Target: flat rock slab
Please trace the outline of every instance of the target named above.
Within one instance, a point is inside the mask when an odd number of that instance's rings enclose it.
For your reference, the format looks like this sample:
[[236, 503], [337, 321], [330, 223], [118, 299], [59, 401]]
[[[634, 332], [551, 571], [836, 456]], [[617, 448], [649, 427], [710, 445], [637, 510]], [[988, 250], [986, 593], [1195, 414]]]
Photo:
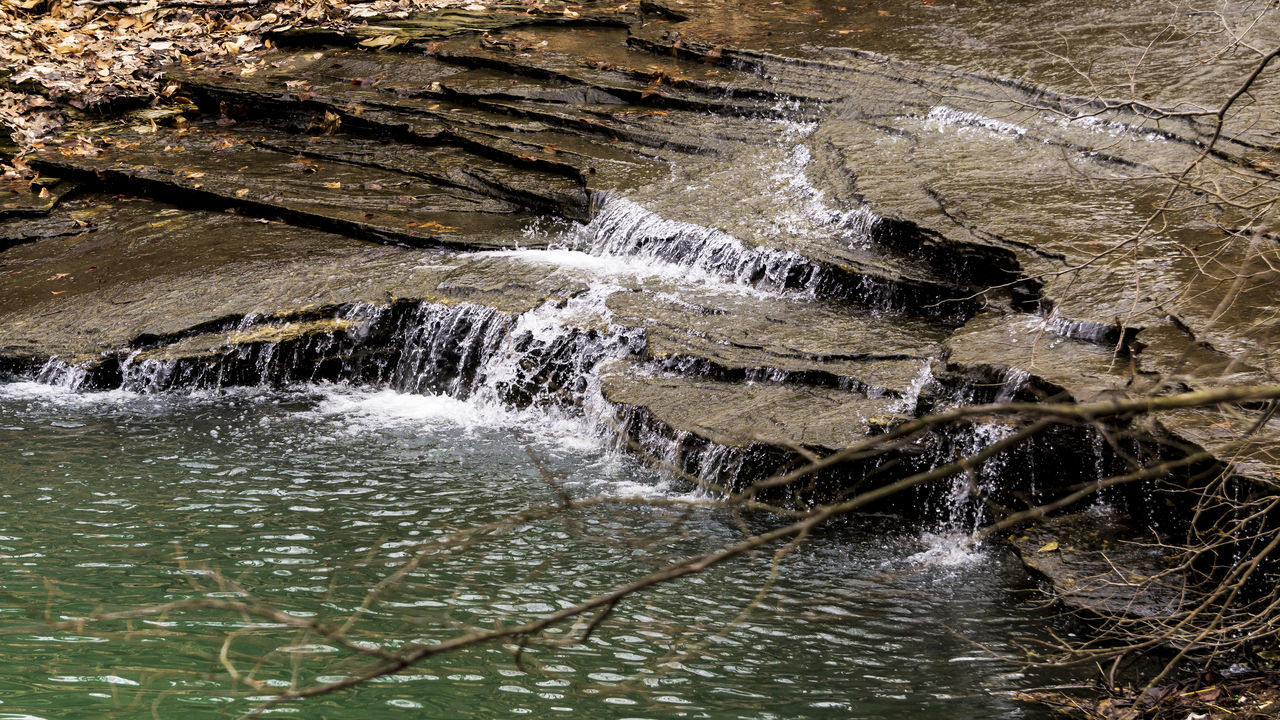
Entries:
[[306, 45], [339, 43], [346, 44], [367, 43], [374, 47], [395, 47], [428, 43], [463, 34], [497, 32], [532, 24], [551, 26], [624, 26], [636, 20], [628, 5], [599, 0], [584, 0], [571, 5], [494, 3], [482, 10], [451, 8], [415, 14], [405, 18], [374, 18], [364, 24], [338, 31], [322, 29], [299, 29], [277, 33], [276, 37], [281, 43]]
[[1250, 492], [1274, 493], [1280, 486], [1280, 476], [1276, 473], [1280, 465], [1280, 420], [1268, 413], [1266, 405], [1259, 407], [1246, 408], [1232, 407], [1193, 409], [1164, 413], [1152, 423], [1155, 432], [1170, 437], [1175, 444], [1202, 449], [1229, 463], [1232, 475], [1246, 480]]
[[1045, 317], [1030, 314], [986, 312], [972, 318], [945, 341], [947, 365], [951, 371], [967, 375], [964, 382], [976, 388], [986, 387], [985, 397], [1070, 400], [1081, 402], [1122, 396], [1134, 391], [1148, 391], [1148, 382], [1142, 382], [1152, 374], [1141, 370], [1141, 361], [1122, 348], [1108, 348], [1094, 343], [1063, 337]]
[[[1258, 59], [1251, 53], [1223, 59], [1215, 36], [1222, 24], [1244, 28], [1255, 21], [1248, 5], [1156, 11], [1140, 0], [1132, 0], [1086, 9], [1056, 2], [1031, 2], [1012, 7], [998, 6], [1003, 21], [992, 24], [990, 15], [997, 7], [988, 2], [901, 5], [890, 9], [826, 0], [804, 4], [726, 3], [709, 0], [654, 0], [642, 4], [645, 23], [636, 33], [638, 39], [697, 55], [710, 51], [727, 59], [754, 59], [764, 64], [783, 55], [808, 62], [878, 64], [884, 72], [911, 74], [929, 83], [979, 81], [1004, 88], [989, 94], [994, 100], [1025, 92], [1038, 93], [1037, 104], [1060, 106], [1064, 114], [1098, 117], [1100, 108], [1090, 102], [1102, 99], [1122, 108], [1131, 91], [1145, 103], [1159, 107], [1218, 107], [1227, 87], [1235, 87]], [[1239, 110], [1240, 151], [1275, 145], [1275, 110], [1280, 87], [1273, 83], [1259, 89], [1259, 101]], [[1165, 119], [1150, 125], [1200, 140], [1213, 131], [1209, 119]], [[1277, 30], [1270, 26], [1257, 35], [1261, 45], [1273, 46]], [[1047, 40], [1036, 28], [1054, 27], [1054, 38]], [[1135, 37], [1168, 39], [1150, 44], [1133, 42]], [[1123, 120], [1143, 124], [1137, 113], [1125, 113]], [[1213, 71], [1205, 71], [1204, 58], [1215, 57]], [[1135, 77], [1128, 72], [1138, 63], [1144, 70]], [[1116, 117], [1103, 115], [1103, 126]]]
[[184, 210], [151, 201], [87, 197], [67, 204], [58, 211], [94, 222], [94, 231], [49, 239], [9, 249], [0, 258], [0, 355], [87, 361], [131, 347], [137, 339], [177, 336], [212, 323], [251, 315], [287, 317], [358, 302], [383, 305], [402, 298], [452, 302], [480, 302], [510, 313], [522, 313], [552, 298], [572, 296], [586, 288], [581, 280], [555, 274], [542, 279], [518, 264], [367, 243], [278, 223], [261, 222], [225, 214]]
[[[67, 215], [58, 215], [49, 217], [12, 219], [0, 222], [0, 251], [19, 245], [43, 239], [76, 235], [92, 231], [92, 226], [86, 222]], [[0, 266], [5, 262], [0, 259]]]
[[1051, 519], [1031, 527], [1010, 539], [1023, 563], [1047, 582], [1050, 594], [1069, 609], [1091, 617], [1167, 617], [1189, 601], [1185, 577], [1176, 568], [1177, 561], [1168, 548], [1158, 546], [1157, 538], [1128, 526], [1123, 518], [1103, 513], [1087, 513]]
[[132, 132], [127, 128], [103, 139], [101, 150], [90, 153], [47, 151], [34, 161], [37, 165], [149, 193], [215, 209], [226, 208], [365, 238], [420, 246], [435, 245], [470, 248], [515, 246], [521, 227], [531, 216], [516, 204], [458, 186], [435, 182], [429, 177], [347, 161], [301, 158], [270, 146], [267, 131], [224, 129], [212, 123], [180, 132]]
[[[51, 178], [38, 178], [35, 184], [23, 181], [0, 182], [0, 221], [16, 218], [40, 217], [48, 214], [64, 197], [78, 189], [74, 183], [66, 182]], [[0, 250], [5, 247], [0, 243]]]
[[907, 317], [876, 314], [853, 307], [806, 298], [723, 291], [718, 293], [685, 291], [680, 293], [618, 292], [607, 299], [612, 323], [645, 328], [647, 357], [665, 367], [723, 379], [788, 381], [831, 386], [901, 397], [949, 330], [948, 325]]
[[871, 431], [902, 421], [894, 398], [877, 398], [838, 389], [766, 383], [723, 382], [655, 372], [629, 362], [616, 362], [601, 370], [601, 390], [606, 400], [619, 406], [643, 411], [656, 423], [676, 433], [690, 433], [721, 446], [741, 449], [755, 446], [814, 449], [828, 451], [842, 448], [866, 437]]
[[[966, 297], [986, 283], [1009, 280], [1017, 267], [1012, 252], [973, 238], [963, 244], [948, 241], [908, 223], [895, 223], [890, 232], [877, 232], [875, 214], [824, 206], [822, 192], [805, 177], [808, 151], [800, 142], [805, 131], [771, 118], [778, 103], [790, 96], [806, 115], [818, 112], [826, 99], [752, 73], [633, 49], [622, 30], [533, 28], [498, 40], [462, 36], [429, 50], [429, 56], [337, 50], [283, 53], [267, 57], [254, 75], [216, 79], [183, 72], [185, 89], [211, 108], [228, 108], [232, 115], [328, 113], [341, 116], [345, 127], [365, 127], [372, 132], [412, 134], [415, 144], [456, 144], [535, 167], [562, 168], [578, 173], [593, 190], [621, 189], [670, 219], [719, 229], [750, 247], [793, 254], [874, 286], [861, 292], [876, 302], [898, 293], [904, 304], [930, 305], [941, 300]], [[796, 211], [777, 217], [779, 191], [796, 195]], [[922, 264], [916, 252], [926, 245], [936, 259]], [[798, 137], [794, 147], [772, 140], [792, 132]], [[670, 162], [670, 169], [652, 167], [651, 156]], [[823, 82], [840, 84], [837, 72]]]

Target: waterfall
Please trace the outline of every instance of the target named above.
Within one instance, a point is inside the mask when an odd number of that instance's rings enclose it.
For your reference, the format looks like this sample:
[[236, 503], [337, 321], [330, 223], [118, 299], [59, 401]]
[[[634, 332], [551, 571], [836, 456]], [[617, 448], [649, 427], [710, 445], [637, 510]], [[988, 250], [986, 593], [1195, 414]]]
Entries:
[[[604, 300], [608, 293], [598, 288], [566, 302], [551, 300], [521, 315], [511, 315], [484, 305], [421, 302], [388, 307], [357, 304], [341, 308], [332, 319], [314, 322], [327, 332], [290, 335], [288, 323], [246, 329], [242, 322], [226, 333], [223, 347], [189, 354], [180, 341], [166, 347], [132, 351], [120, 360], [121, 387], [138, 392], [157, 392], [175, 388], [213, 388], [231, 385], [279, 385], [292, 382], [345, 381], [414, 394], [436, 393], [459, 399], [474, 397], [520, 406], [538, 403], [572, 404], [580, 401], [596, 365], [603, 359], [631, 355], [644, 347], [641, 331], [608, 325]], [[82, 383], [87, 371], [50, 362], [40, 379]]]
[[1030, 371], [1015, 367], [1009, 367], [1004, 371], [1000, 387], [996, 395], [995, 402], [1011, 402], [1031, 379], [1032, 375]]
[[904, 394], [894, 406], [896, 412], [908, 414], [917, 414], [921, 395], [935, 380], [933, 373], [933, 363], [932, 359], [926, 359], [922, 364], [921, 368], [906, 388]]
[[[1002, 478], [1008, 471], [1009, 457], [1005, 454], [999, 454], [985, 461], [982, 466], [970, 473], [960, 473], [953, 477], [939, 509], [940, 529], [943, 533], [968, 536], [982, 526], [987, 516], [984, 498], [988, 493], [1000, 487]], [[975, 423], [957, 435], [952, 441], [954, 459], [973, 456], [1009, 436], [1016, 430], [1013, 426], [990, 423]]]
[[[586, 419], [596, 437], [617, 447], [636, 442], [664, 465], [697, 474], [708, 482], [734, 482], [746, 459], [741, 449], [723, 447], [692, 436], [677, 437], [659, 424], [642, 422], [634, 409], [617, 407], [602, 397], [599, 372], [606, 362], [635, 357], [645, 348], [643, 330], [614, 325], [604, 300], [619, 287], [599, 285], [566, 301], [551, 299], [526, 312], [512, 315], [480, 304], [404, 303], [388, 306], [357, 304], [341, 307], [329, 318], [296, 323], [255, 316], [229, 324], [225, 330], [122, 353], [112, 371], [109, 364], [77, 366], [52, 358], [39, 373], [38, 381], [74, 389], [113, 382], [122, 389], [139, 393], [160, 393], [177, 389], [206, 390], [238, 385], [280, 386], [321, 381], [346, 382], [357, 388], [386, 389], [405, 394], [436, 394], [483, 406], [521, 409], [533, 406]], [[309, 324], [333, 331], [310, 334], [291, 332]]]
[[[924, 549], [910, 557], [911, 562], [922, 566], [947, 567], [969, 565], [982, 559], [982, 549], [973, 543], [972, 537], [989, 519], [985, 497], [1002, 486], [1002, 475], [1009, 472], [1009, 457], [1004, 453], [987, 460], [982, 466], [971, 473], [958, 473], [938, 492], [928, 488], [923, 499], [927, 512], [934, 517], [934, 527], [922, 533], [921, 539]], [[952, 436], [946, 444], [952, 457], [937, 457], [938, 464], [973, 455], [1016, 432], [1013, 427], [988, 423], [977, 423]]]
[[612, 195], [602, 195], [594, 218], [567, 239], [572, 247], [594, 255], [636, 258], [693, 271], [702, 278], [737, 283], [773, 292], [791, 289], [810, 289], [823, 272], [821, 267], [797, 253], [765, 247], [749, 247], [728, 233], [692, 223], [667, 219], [630, 200]]
[[414, 308], [394, 336], [393, 347], [398, 350], [398, 359], [387, 367], [377, 367], [374, 376], [374, 385], [390, 387], [400, 392], [420, 394], [435, 392], [463, 400], [474, 393], [484, 366], [508, 337], [512, 328], [511, 318], [489, 307], [471, 304], [447, 305], [421, 303]]
[[84, 387], [89, 377], [89, 369], [82, 365], [72, 365], [55, 356], [50, 358], [37, 372], [35, 378], [37, 382], [70, 390], [78, 390]]

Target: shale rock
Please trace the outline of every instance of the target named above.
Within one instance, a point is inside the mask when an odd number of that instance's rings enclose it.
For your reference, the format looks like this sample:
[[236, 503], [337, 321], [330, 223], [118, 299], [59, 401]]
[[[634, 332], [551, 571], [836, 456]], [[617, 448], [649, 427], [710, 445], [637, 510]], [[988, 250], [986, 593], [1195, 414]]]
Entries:
[[[611, 417], [633, 441], [660, 436], [686, 449], [676, 464], [704, 476], [746, 481], [813, 454], [831, 452], [937, 406], [1016, 399], [1091, 399], [1274, 379], [1277, 247], [1270, 227], [1249, 237], [1222, 231], [1240, 218], [1195, 216], [1168, 233], [1134, 234], [1163, 204], [1170, 176], [1204, 151], [1206, 119], [1162, 112], [1189, 104], [1212, 108], [1221, 77], [1179, 71], [1195, 59], [1153, 46], [1160, 68], [1148, 98], [1113, 98], [1064, 75], [1025, 39], [1027, 23], [988, 27], [985, 5], [903, 7], [890, 13], [835, 4], [646, 0], [637, 8], [590, 2], [570, 12], [500, 4], [492, 12], [449, 11], [401, 20], [379, 18], [341, 33], [289, 32], [248, 68], [171, 68], [172, 104], [77, 125], [75, 138], [39, 149], [31, 166], [70, 181], [0, 198], [0, 366], [29, 375], [52, 366], [89, 368], [89, 382], [152, 389], [325, 378], [463, 395], [484, 390], [511, 404], [577, 404]], [[1230, 192], [1272, 178], [1274, 88], [1266, 86], [1216, 146], [1201, 178]], [[1234, 452], [1211, 416], [1190, 412], [1141, 430], [1151, 447]], [[1073, 18], [1058, 18], [1071, 42], [1118, 68], [1127, 57], [1109, 27]], [[1258, 482], [1273, 472], [1269, 410], [1244, 406], [1232, 414], [1258, 423], [1243, 467]], [[925, 441], [916, 454], [942, 461], [988, 437], [976, 432]], [[1144, 27], [1154, 21], [1137, 2], [1106, 11]], [[1176, 21], [1191, 31], [1212, 21], [1193, 13]], [[1003, 77], [1012, 60], [1024, 64], [1025, 79]]]

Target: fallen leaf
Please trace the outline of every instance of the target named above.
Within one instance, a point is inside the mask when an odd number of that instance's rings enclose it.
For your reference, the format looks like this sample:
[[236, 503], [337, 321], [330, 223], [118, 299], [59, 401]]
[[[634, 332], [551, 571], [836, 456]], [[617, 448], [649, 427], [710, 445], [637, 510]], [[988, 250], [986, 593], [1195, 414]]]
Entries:
[[1054, 541], [1050, 541], [1040, 548], [1037, 552], [1042, 553], [1051, 552], [1059, 549], [1059, 544], [1056, 540]]
[[358, 43], [360, 46], [373, 49], [389, 47], [397, 42], [397, 36], [393, 35], [383, 35], [365, 40]]
[[241, 188], [236, 190], [234, 194], [237, 197], [242, 197], [246, 196], [250, 192], [250, 188]]

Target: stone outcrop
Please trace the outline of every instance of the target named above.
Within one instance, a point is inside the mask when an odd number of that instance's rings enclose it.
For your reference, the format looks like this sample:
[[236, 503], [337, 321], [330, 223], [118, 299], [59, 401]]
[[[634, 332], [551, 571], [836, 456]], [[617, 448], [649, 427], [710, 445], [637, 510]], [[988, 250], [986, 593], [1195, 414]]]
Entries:
[[[40, 150], [27, 161], [54, 181], [40, 194], [4, 196], [0, 209], [0, 361], [8, 372], [143, 389], [320, 379], [386, 382], [411, 391], [492, 392], [513, 403], [563, 403], [605, 413], [636, 444], [658, 437], [685, 449], [677, 467], [742, 484], [808, 456], [832, 452], [930, 409], [958, 402], [1104, 398], [1274, 378], [1277, 247], [1268, 236], [1249, 241], [1221, 232], [1222, 219], [1197, 218], [1152, 239], [1132, 236], [1166, 191], [1161, 175], [1195, 159], [1208, 131], [1201, 118], [1153, 120], [1149, 107], [1097, 98], [1038, 63], [1018, 82], [998, 75], [1002, 57], [913, 41], [935, 10], [913, 7], [897, 21], [828, 3], [782, 4], [654, 0], [627, 9], [591, 2], [572, 14], [531, 14], [522, 6], [371, 23], [348, 33], [287, 33], [250, 73], [174, 67], [171, 106], [86, 123], [74, 141]], [[1275, 135], [1256, 122], [1215, 146], [1221, 182], [1273, 176], [1263, 159]], [[1217, 447], [1210, 419], [1190, 412], [1142, 429], [1154, 445]], [[1268, 478], [1276, 422], [1265, 418], [1245, 473]], [[1189, 80], [1151, 106], [1205, 96], [1209, 87]], [[944, 460], [964, 445], [946, 437], [918, 452]], [[973, 32], [978, 18], [963, 8], [945, 24], [954, 33]], [[1085, 462], [1063, 462], [1060, 486], [1090, 470]]]

